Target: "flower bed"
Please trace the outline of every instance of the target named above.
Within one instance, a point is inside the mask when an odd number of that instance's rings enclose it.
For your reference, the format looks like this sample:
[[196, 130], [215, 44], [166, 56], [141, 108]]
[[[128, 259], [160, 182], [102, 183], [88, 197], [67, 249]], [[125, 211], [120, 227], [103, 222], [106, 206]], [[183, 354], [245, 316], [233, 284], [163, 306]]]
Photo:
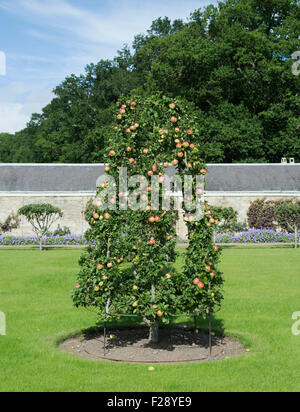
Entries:
[[[234, 235], [230, 234], [220, 234], [216, 236], [216, 242], [219, 243], [263, 243], [293, 243], [295, 240], [295, 235], [283, 232], [277, 232], [273, 230], [259, 229], [261, 230], [251, 230]], [[300, 233], [299, 235], [299, 242], [300, 240]]]
[[[237, 234], [218, 234], [216, 237], [216, 243], [228, 244], [235, 243], [239, 244], [252, 243], [262, 244], [271, 243], [294, 243], [295, 238], [293, 234], [282, 232], [278, 232], [271, 230], [260, 229], [262, 230], [251, 230]], [[86, 246], [90, 243], [85, 239], [84, 235], [71, 235], [46, 237], [42, 238], [42, 246]], [[39, 242], [37, 238], [33, 236], [16, 236], [0, 235], [0, 246], [39, 246]], [[300, 233], [299, 235], [299, 243], [300, 241]]]
[[[62, 236], [42, 237], [42, 245], [45, 246], [85, 246], [89, 244], [83, 235], [66, 235]], [[0, 238], [0, 246], [39, 246], [39, 240], [34, 236], [12, 236], [2, 235]]]

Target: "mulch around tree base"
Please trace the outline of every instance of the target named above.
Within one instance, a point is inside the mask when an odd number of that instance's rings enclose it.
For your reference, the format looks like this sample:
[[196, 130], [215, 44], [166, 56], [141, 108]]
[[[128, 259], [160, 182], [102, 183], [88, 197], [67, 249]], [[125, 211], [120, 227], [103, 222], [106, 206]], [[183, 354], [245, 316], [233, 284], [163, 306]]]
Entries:
[[147, 328], [141, 327], [142, 328], [114, 329], [108, 330], [106, 342], [106, 350], [104, 355], [104, 338], [103, 331], [93, 335], [77, 337], [68, 339], [59, 345], [61, 349], [72, 353], [78, 356], [90, 359], [131, 362], [144, 362], [148, 363], [165, 362], [211, 361], [215, 361], [231, 357], [242, 354], [246, 352], [241, 343], [233, 338], [212, 336], [212, 357], [209, 356], [208, 334], [203, 332], [197, 334], [191, 329], [182, 327], [164, 328], [160, 329], [160, 340], [158, 344], [148, 342], [148, 336], [149, 332]]

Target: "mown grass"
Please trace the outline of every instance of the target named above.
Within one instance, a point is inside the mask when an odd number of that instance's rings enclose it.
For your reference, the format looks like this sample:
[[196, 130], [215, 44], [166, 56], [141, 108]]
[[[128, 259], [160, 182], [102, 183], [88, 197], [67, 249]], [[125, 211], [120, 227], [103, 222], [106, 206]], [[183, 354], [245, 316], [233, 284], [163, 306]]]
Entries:
[[[300, 311], [299, 291], [300, 287], [300, 251], [289, 248], [230, 247], [224, 248], [221, 267], [225, 275], [225, 299], [222, 311], [217, 314], [214, 323], [223, 326], [227, 334], [239, 337], [250, 351], [244, 355], [218, 362], [154, 365], [155, 370], [150, 372], [146, 364], [125, 364], [86, 360], [62, 352], [57, 346], [57, 342], [71, 334], [95, 325], [97, 315], [73, 307], [70, 296], [76, 277], [77, 261], [81, 251], [77, 249], [52, 249], [42, 252], [32, 249], [0, 249], [0, 310], [7, 316], [7, 336], [0, 336], [0, 391], [106, 391], [113, 392], [152, 391], [156, 392], [167, 391], [300, 391], [300, 336], [293, 336], [291, 332], [293, 312]], [[182, 255], [177, 264], [182, 265]]]

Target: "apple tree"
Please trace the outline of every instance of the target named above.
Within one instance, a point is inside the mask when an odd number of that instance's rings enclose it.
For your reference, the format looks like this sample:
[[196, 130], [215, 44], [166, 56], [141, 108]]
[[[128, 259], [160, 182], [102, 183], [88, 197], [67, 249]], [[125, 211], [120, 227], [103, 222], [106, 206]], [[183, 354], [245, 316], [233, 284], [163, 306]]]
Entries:
[[[205, 164], [199, 157], [196, 143], [199, 139], [194, 110], [190, 104], [159, 95], [144, 98], [135, 96], [117, 103], [116, 123], [109, 137], [106, 172], [106, 180], [99, 189], [92, 208], [88, 211], [90, 227], [85, 237], [93, 243], [80, 259], [81, 269], [73, 296], [75, 306], [93, 307], [97, 310], [101, 319], [109, 319], [111, 315], [125, 314], [140, 316], [149, 327], [149, 340], [157, 343], [160, 324], [169, 322], [174, 314], [193, 314], [205, 316], [213, 312], [222, 300], [222, 275], [217, 267], [220, 251], [213, 241], [214, 229], [218, 222], [209, 206], [201, 202], [203, 190], [188, 192], [188, 202], [184, 202], [183, 208], [188, 228], [189, 244], [183, 271], [179, 272], [174, 268], [176, 237], [175, 225], [177, 217], [173, 202], [166, 193], [167, 168], [171, 165], [177, 168], [177, 173], [183, 183], [188, 174], [194, 188], [199, 177], [203, 180], [207, 170]], [[197, 199], [202, 204], [201, 215], [192, 213], [190, 204]], [[126, 170], [126, 187], [120, 176]], [[185, 182], [181, 187], [186, 188]]]

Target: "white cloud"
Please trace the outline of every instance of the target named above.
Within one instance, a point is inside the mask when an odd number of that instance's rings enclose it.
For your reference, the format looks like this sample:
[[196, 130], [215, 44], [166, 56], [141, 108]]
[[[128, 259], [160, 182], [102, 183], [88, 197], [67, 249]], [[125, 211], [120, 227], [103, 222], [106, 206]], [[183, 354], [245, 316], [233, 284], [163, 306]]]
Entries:
[[50, 102], [53, 96], [51, 92], [49, 92], [49, 87], [45, 85], [27, 84], [20, 82], [15, 82], [4, 87], [0, 87], [0, 133], [4, 132], [13, 133], [24, 128], [31, 117], [31, 113], [40, 112], [42, 107], [43, 107]]
[[24, 109], [23, 105], [19, 104], [5, 103], [0, 103], [0, 133], [4, 132], [7, 133], [14, 133], [24, 128], [24, 127], [28, 121], [28, 116], [24, 113]]
[[[179, 18], [185, 19], [194, 10], [210, 3], [217, 3], [216, 0], [187, 0], [183, 1], [179, 0], [160, 1], [156, 0], [116, 0], [112, 3], [108, 1], [102, 3], [102, 7], [103, 11], [101, 11], [101, 3], [95, 2], [96, 9], [92, 10], [84, 7], [86, 2], [82, 1], [83, 7], [76, 7], [66, 0], [12, 0], [9, 2], [1, 2], [4, 7], [14, 13], [25, 15], [31, 22], [42, 27], [48, 26], [61, 31], [67, 32], [79, 39], [99, 44], [104, 43], [117, 46], [124, 42], [128, 42], [132, 40], [134, 35], [140, 32], [145, 32], [149, 27], [152, 21], [157, 18], [167, 16], [172, 19]], [[33, 31], [33, 35], [43, 35], [37, 31]]]

